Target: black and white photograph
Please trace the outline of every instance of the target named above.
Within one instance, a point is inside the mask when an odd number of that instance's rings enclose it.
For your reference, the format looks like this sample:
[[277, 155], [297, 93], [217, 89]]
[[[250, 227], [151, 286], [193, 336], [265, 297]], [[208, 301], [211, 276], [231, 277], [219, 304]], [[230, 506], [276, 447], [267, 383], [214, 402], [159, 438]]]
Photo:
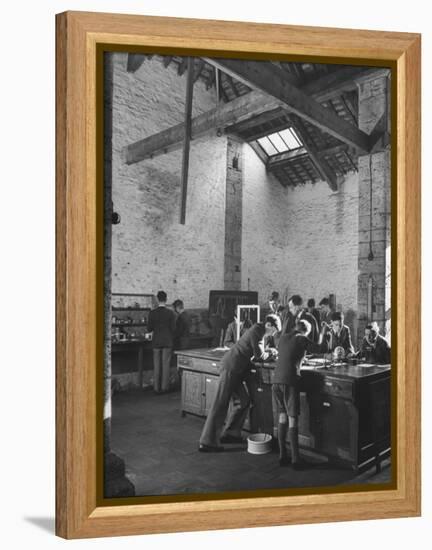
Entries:
[[391, 265], [391, 207], [391, 73], [390, 68], [299, 60], [207, 57], [115, 51], [103, 54], [104, 337], [104, 498], [188, 496], [295, 494], [296, 490], [346, 489], [352, 486], [392, 487]]

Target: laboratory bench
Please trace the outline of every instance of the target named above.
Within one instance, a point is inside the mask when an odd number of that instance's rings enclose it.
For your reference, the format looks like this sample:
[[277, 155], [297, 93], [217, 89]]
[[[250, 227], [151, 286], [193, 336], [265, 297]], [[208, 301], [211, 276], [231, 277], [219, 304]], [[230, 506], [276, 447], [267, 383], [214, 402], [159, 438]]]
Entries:
[[[356, 471], [362, 471], [374, 466], [379, 470], [381, 461], [390, 456], [391, 378], [391, 365], [330, 363], [319, 357], [304, 360], [300, 373], [300, 394], [301, 410], [299, 420], [299, 442], [301, 447], [328, 458], [329, 462], [345, 465]], [[227, 350], [217, 349], [187, 349], [177, 351], [177, 366], [181, 374], [181, 415], [192, 414], [205, 417], [213, 401], [217, 387], [220, 363]], [[252, 433], [262, 432], [277, 436], [277, 413], [271, 390], [275, 362], [252, 362], [248, 382], [252, 407], [243, 428]]]

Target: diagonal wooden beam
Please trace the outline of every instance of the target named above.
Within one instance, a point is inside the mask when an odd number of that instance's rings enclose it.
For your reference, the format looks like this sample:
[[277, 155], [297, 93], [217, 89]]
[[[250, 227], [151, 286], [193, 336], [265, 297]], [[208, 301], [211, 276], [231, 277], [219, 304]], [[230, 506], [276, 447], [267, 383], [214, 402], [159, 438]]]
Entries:
[[286, 79], [280, 70], [267, 62], [206, 58], [206, 61], [234, 77], [253, 89], [262, 91], [283, 102], [290, 111], [343, 142], [354, 147], [363, 154], [369, 152], [370, 148], [368, 135], [321, 105], [316, 101]]
[[[192, 119], [191, 128], [192, 140], [216, 128], [222, 129], [247, 119], [253, 116], [279, 107], [280, 103], [259, 92], [254, 91], [239, 97], [232, 101], [225, 104], [221, 104], [217, 107]], [[131, 144], [123, 148], [123, 159], [128, 164], [132, 164], [179, 148], [182, 143], [185, 131], [184, 122]]]
[[[181, 145], [184, 133], [183, 123], [131, 144], [124, 149], [123, 154], [125, 161], [130, 164], [176, 149]], [[194, 137], [218, 127], [227, 127], [240, 121], [244, 121], [260, 113], [264, 113], [266, 109], [255, 109], [256, 105], [254, 104], [257, 92], [252, 92], [242, 96], [226, 105], [220, 106], [220, 116], [216, 115], [215, 110], [201, 116], [208, 119], [217, 121], [217, 126], [206, 126], [197, 120], [196, 123], [200, 129], [195, 129], [195, 119], [192, 125], [192, 133]], [[349, 67], [340, 69], [313, 82], [304, 86], [301, 91], [309, 90], [316, 101], [321, 98], [336, 97], [340, 92], [341, 87], [345, 89], [355, 86], [354, 75], [364, 74], [367, 69]], [[251, 104], [250, 116], [241, 116], [237, 119], [234, 115], [238, 105], [242, 106], [245, 98], [250, 98]], [[268, 111], [280, 107], [283, 103], [268, 97]], [[208, 86], [213, 85], [216, 69], [211, 70]], [[230, 105], [233, 110], [233, 118], [230, 120]], [[227, 116], [225, 124], [222, 119]], [[326, 77], [331, 75], [331, 81]], [[166, 57], [164, 61], [171, 58]], [[313, 91], [310, 85], [314, 86]], [[240, 101], [242, 103], [234, 103]]]
[[[282, 108], [277, 108], [270, 111], [264, 112], [258, 115], [252, 117], [247, 120], [241, 122], [231, 126], [228, 129], [229, 133], [242, 134], [253, 131], [254, 133], [251, 137], [247, 136], [246, 140], [249, 141], [257, 139], [254, 135], [261, 133], [255, 129], [269, 123], [270, 121], [279, 120], [283, 117], [285, 117], [285, 113]], [[281, 120], [281, 126], [286, 127], [286, 120]]]
[[326, 181], [330, 188], [334, 191], [338, 191], [338, 184], [336, 175], [324, 158], [320, 157], [317, 149], [310, 137], [300, 117], [290, 116], [291, 119], [296, 132], [301, 140], [313, 163], [323, 180]]

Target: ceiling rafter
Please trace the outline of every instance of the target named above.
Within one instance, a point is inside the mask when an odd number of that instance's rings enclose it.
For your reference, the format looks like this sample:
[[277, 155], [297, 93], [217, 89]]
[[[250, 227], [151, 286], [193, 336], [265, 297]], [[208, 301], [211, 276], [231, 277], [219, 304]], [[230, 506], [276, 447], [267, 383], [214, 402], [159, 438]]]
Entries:
[[[215, 108], [192, 119], [191, 130], [193, 139], [211, 130], [221, 129], [247, 119], [254, 114], [258, 114], [273, 109], [278, 106], [273, 99], [259, 92], [252, 92], [227, 103], [221, 104]], [[183, 141], [185, 126], [183, 122], [179, 124], [145, 138], [127, 146], [123, 150], [124, 161], [129, 165], [179, 148]]]
[[338, 191], [338, 184], [336, 175], [325, 159], [319, 156], [318, 150], [315, 145], [315, 144], [309, 135], [300, 117], [290, 116], [293, 123], [294, 128], [303, 144], [322, 179], [327, 182], [332, 191]]
[[[235, 117], [234, 113], [237, 109], [237, 104], [234, 104], [234, 111], [224, 119], [224, 113], [217, 120], [217, 128], [239, 136], [246, 141], [256, 139], [290, 126], [291, 122], [288, 117], [284, 122], [284, 106], [276, 99], [268, 98], [269, 105], [259, 113], [252, 109], [248, 116]], [[325, 94], [330, 94], [331, 100], [342, 88], [346, 105], [337, 96], [338, 109], [344, 106], [345, 116], [353, 116], [348, 108], [356, 109], [356, 85], [352, 77], [366, 71], [360, 67], [343, 67], [324, 74], [316, 70], [315, 75], [324, 75], [302, 86], [301, 91], [309, 90], [313, 92], [313, 97], [318, 100]], [[180, 124], [171, 128], [126, 147], [123, 151], [125, 162], [132, 163], [180, 148], [185, 131]], [[337, 143], [335, 139], [324, 134], [303, 120], [307, 135], [313, 144], [318, 158], [332, 170], [328, 161], [328, 155], [334, 155], [339, 152], [346, 151], [337, 161], [338, 168], [357, 170], [356, 161], [356, 152], [345, 144], [331, 145]], [[215, 67], [208, 64], [201, 58], [195, 60], [194, 80], [199, 79], [198, 69], [208, 88], [214, 82]], [[275, 173], [272, 167], [276, 160], [266, 154], [259, 145], [249, 142], [270, 172]], [[216, 113], [209, 111], [208, 127], [201, 121], [197, 132], [192, 127], [192, 138], [216, 128], [209, 121]], [[229, 92], [235, 89], [244, 90], [244, 85], [225, 72], [224, 79]], [[274, 69], [285, 78], [290, 68], [282, 63], [273, 62]], [[164, 66], [168, 66], [174, 58], [177, 70], [183, 59], [165, 55], [162, 59]], [[221, 103], [216, 109], [223, 109], [237, 100], [237, 98], [226, 103]], [[251, 96], [257, 92], [250, 92], [239, 97]], [[299, 79], [291, 74], [291, 82]], [[311, 165], [317, 170], [313, 160]], [[303, 157], [306, 162], [307, 151]], [[139, 144], [144, 146], [140, 151]], [[329, 91], [329, 83], [333, 86]], [[319, 178], [324, 179], [321, 172]], [[257, 132], [250, 133], [255, 128]], [[282, 161], [281, 168], [285, 168]], [[280, 113], [280, 119], [276, 113]], [[352, 125], [351, 121], [346, 123]]]
[[277, 67], [261, 62], [226, 59], [212, 59], [206, 58], [206, 61], [241, 81], [248, 86], [266, 93], [285, 103], [289, 111], [294, 113], [325, 132], [354, 147], [362, 153], [367, 153], [370, 149], [369, 136], [365, 133], [340, 117], [331, 112], [283, 77], [282, 70], [277, 70]]
[[353, 106], [351, 102], [346, 96], [345, 94], [341, 94], [340, 99], [346, 110], [348, 112], [352, 119], [354, 124], [357, 125], [358, 123], [358, 119], [354, 110]]

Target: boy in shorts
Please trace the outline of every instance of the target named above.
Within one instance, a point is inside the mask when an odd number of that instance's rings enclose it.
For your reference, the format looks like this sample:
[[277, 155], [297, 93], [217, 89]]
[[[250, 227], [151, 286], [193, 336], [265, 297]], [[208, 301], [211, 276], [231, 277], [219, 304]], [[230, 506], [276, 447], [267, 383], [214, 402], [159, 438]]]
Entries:
[[278, 356], [273, 381], [272, 389], [278, 411], [278, 427], [279, 461], [280, 466], [290, 465], [286, 447], [286, 441], [287, 433], [291, 449], [291, 462], [293, 469], [301, 469], [306, 463], [300, 461], [298, 439], [298, 419], [300, 412], [300, 394], [299, 387], [301, 363], [306, 353], [324, 353], [327, 349], [327, 344], [323, 342], [325, 326], [320, 332], [318, 344], [308, 338], [312, 328], [309, 322], [305, 320], [299, 320], [292, 331], [280, 337], [278, 349]]

